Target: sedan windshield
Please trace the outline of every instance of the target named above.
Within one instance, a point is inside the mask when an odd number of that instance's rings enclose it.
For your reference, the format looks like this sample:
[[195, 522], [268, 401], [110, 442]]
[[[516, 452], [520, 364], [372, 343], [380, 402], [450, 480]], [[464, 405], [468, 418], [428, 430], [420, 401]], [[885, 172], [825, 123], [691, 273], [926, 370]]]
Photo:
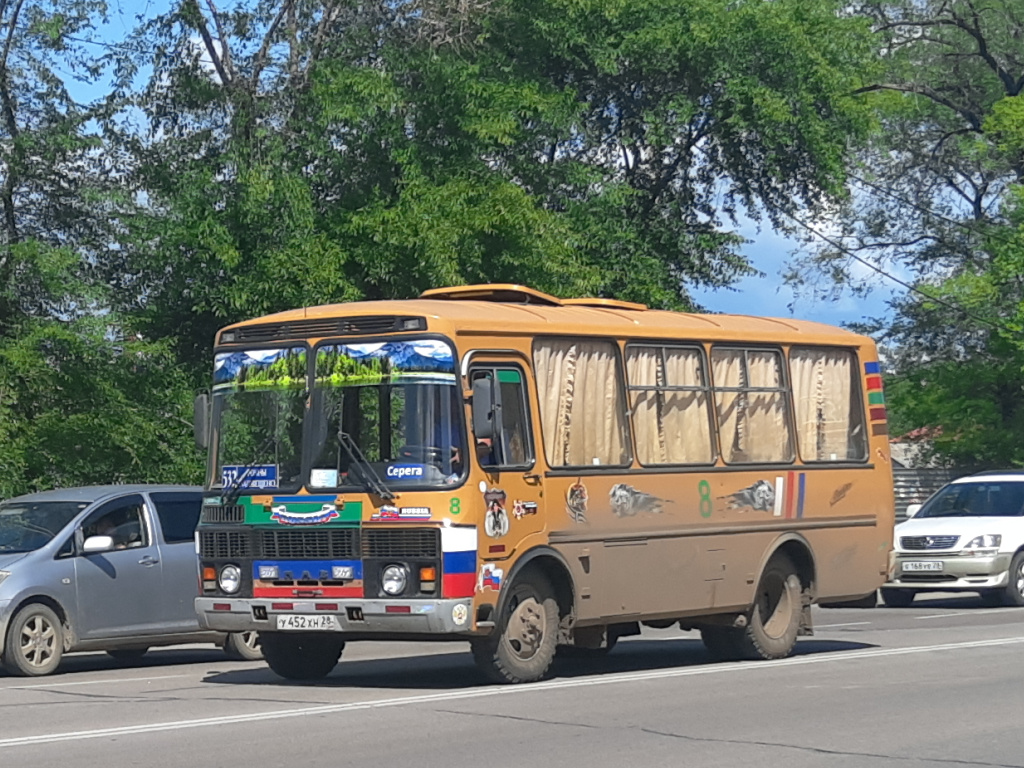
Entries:
[[82, 502], [11, 502], [0, 503], [0, 553], [21, 553], [33, 551], [46, 545], [89, 504]]
[[373, 478], [379, 478], [387, 488], [453, 485], [461, 480], [465, 466], [464, 436], [461, 394], [457, 386], [452, 349], [443, 341], [428, 339], [365, 344], [331, 345], [317, 349], [314, 398], [311, 417], [314, 428], [310, 488], [372, 487]]
[[301, 480], [301, 449], [307, 375], [307, 350], [303, 347], [238, 351], [216, 355], [213, 393], [214, 403], [214, 422], [217, 438], [214, 448], [216, 474], [213, 481], [227, 489], [272, 490], [298, 487]]
[[961, 517], [1016, 517], [1024, 515], [1024, 482], [1004, 482], [996, 483], [973, 482], [947, 485], [935, 494], [921, 509], [914, 518]]

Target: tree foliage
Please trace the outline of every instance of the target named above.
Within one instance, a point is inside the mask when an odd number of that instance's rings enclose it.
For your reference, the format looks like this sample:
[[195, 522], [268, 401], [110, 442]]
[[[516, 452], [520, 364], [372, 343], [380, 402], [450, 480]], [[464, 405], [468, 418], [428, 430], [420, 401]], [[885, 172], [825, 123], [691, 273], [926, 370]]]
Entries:
[[1020, 95], [1024, 82], [1024, 4], [1019, 0], [882, 0], [865, 3], [853, 11], [870, 18], [885, 71], [859, 90], [876, 97], [884, 125], [863, 151], [853, 154], [850, 199], [835, 213], [832, 242], [819, 244], [813, 259], [801, 263], [790, 277], [796, 283], [832, 294], [844, 289], [865, 290], [874, 283], [853, 278], [859, 259], [906, 278], [914, 289], [892, 302], [892, 319], [881, 319], [868, 327], [887, 347], [890, 370], [889, 397], [894, 433], [926, 434], [937, 460], [969, 466], [1024, 465], [1020, 450], [1024, 396], [1019, 377], [1024, 366], [1021, 314], [1019, 191], [1024, 175], [1024, 114]]
[[[862, 96], [877, 63], [869, 23], [832, 0], [244, 0], [222, 8], [212, 0], [177, 0], [114, 45], [84, 45], [105, 13], [101, 0], [0, 0], [0, 19], [8, 32], [0, 78], [3, 239], [0, 263], [0, 466], [11, 473], [0, 491], [111, 479], [191, 479], [199, 475], [199, 456], [187, 446], [187, 403], [207, 376], [214, 331], [228, 322], [292, 307], [339, 301], [412, 296], [438, 284], [521, 282], [560, 295], [611, 296], [668, 308], [691, 308], [693, 286], [726, 287], [758, 269], [740, 253], [734, 218], [741, 211], [778, 225], [796, 212], [822, 216], [844, 198], [848, 151], [864, 142], [875, 124], [870, 96]], [[92, 79], [111, 73], [110, 93], [88, 108], [74, 102], [61, 71]]]

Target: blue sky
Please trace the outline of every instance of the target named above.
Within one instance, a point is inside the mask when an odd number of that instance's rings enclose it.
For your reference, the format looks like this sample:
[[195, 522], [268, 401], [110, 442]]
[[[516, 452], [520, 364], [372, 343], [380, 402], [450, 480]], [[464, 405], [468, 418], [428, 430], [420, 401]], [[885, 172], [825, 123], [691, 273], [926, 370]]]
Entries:
[[809, 290], [804, 294], [797, 294], [782, 281], [782, 272], [802, 244], [777, 233], [768, 226], [748, 220], [741, 220], [738, 233], [749, 241], [742, 250], [756, 269], [764, 273], [764, 277], [753, 277], [742, 280], [731, 289], [707, 290], [692, 290], [693, 297], [708, 310], [714, 312], [795, 318], [839, 325], [863, 321], [869, 318], [889, 315], [886, 301], [903, 288], [880, 277], [872, 278], [873, 289], [867, 297], [856, 297], [847, 294], [834, 301], [814, 298]]

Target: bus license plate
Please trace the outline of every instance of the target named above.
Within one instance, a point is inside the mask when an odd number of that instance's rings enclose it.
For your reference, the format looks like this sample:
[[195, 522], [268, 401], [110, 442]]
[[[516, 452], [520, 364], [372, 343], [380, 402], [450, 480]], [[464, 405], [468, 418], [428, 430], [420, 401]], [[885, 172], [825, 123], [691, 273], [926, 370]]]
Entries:
[[943, 571], [943, 563], [940, 561], [908, 561], [902, 563], [902, 569], [904, 572], [909, 571]]
[[277, 615], [276, 620], [276, 629], [281, 630], [335, 631], [340, 629], [337, 617], [326, 615]]

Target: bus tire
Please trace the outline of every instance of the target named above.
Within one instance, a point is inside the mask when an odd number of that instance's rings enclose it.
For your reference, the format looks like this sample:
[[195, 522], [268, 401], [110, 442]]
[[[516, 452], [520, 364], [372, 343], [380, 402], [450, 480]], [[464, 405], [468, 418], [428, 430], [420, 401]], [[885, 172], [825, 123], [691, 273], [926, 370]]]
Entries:
[[293, 634], [277, 632], [260, 632], [260, 639], [263, 655], [270, 669], [278, 675], [288, 680], [309, 680], [320, 679], [328, 675], [336, 666], [344, 648], [344, 642], [339, 638], [332, 635]]
[[470, 641], [474, 659], [479, 669], [491, 680], [500, 683], [524, 683], [541, 679], [547, 672], [555, 656], [559, 619], [558, 608], [554, 593], [547, 581], [540, 574], [534, 573], [520, 579], [511, 586], [499, 623], [491, 635]]
[[710, 656], [717, 661], [731, 661], [743, 658], [740, 645], [742, 630], [733, 627], [715, 626], [705, 626], [700, 629], [701, 637], [703, 643]]
[[886, 588], [884, 587], [880, 589], [881, 601], [887, 607], [905, 608], [910, 606], [913, 602], [916, 594], [912, 589], [892, 588]]
[[787, 556], [778, 555], [769, 562], [761, 577], [746, 627], [742, 629], [739, 635], [738, 645], [741, 658], [770, 660], [784, 658], [790, 655], [794, 649], [800, 626], [802, 610], [802, 585], [795, 567]]

